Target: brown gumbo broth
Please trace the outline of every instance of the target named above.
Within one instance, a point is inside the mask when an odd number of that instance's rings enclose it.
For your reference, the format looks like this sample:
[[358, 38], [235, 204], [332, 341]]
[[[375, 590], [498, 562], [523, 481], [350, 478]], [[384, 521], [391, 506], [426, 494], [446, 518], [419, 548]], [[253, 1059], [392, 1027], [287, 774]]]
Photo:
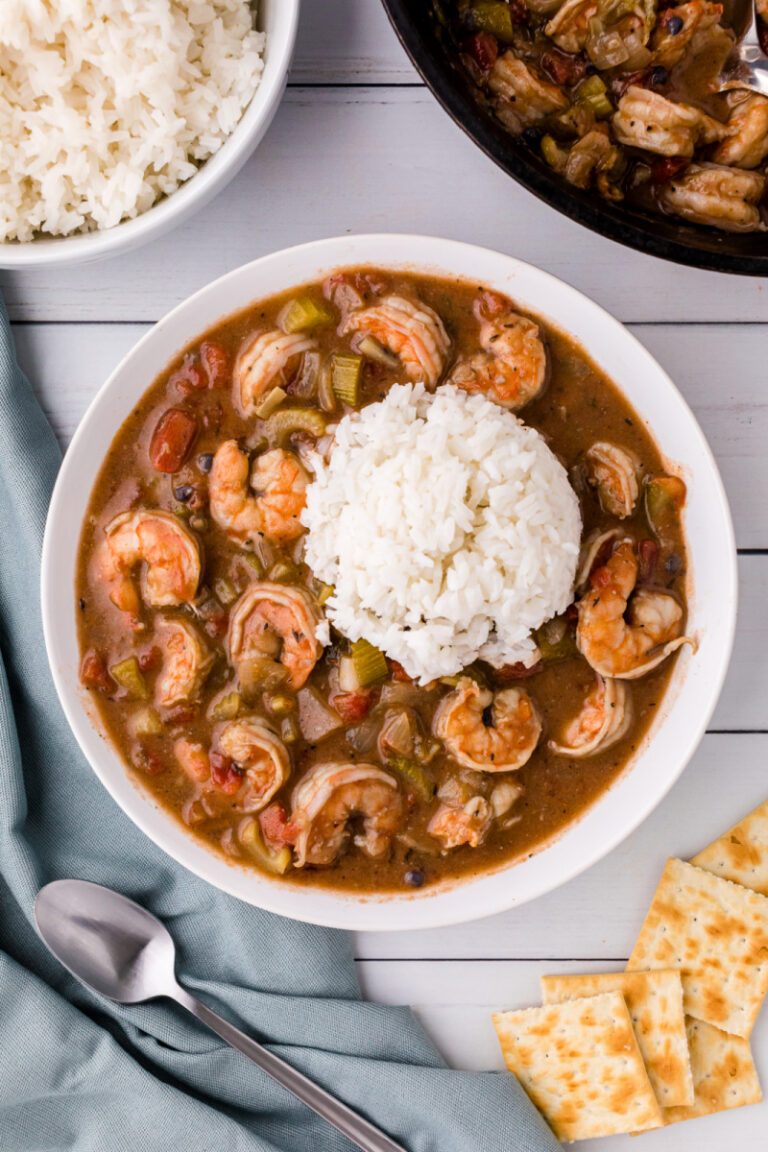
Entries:
[[[154, 381], [116, 435], [95, 486], [82, 532], [76, 587], [83, 680], [132, 777], [198, 839], [242, 865], [266, 868], [292, 882], [378, 892], [433, 884], [447, 877], [481, 872], [529, 854], [581, 814], [615, 780], [659, 711], [675, 657], [668, 658], [642, 677], [621, 681], [631, 701], [631, 723], [616, 742], [583, 758], [554, 752], [547, 742], [562, 739], [596, 684], [595, 672], [576, 646], [577, 608], [573, 607], [538, 636], [542, 659], [531, 669], [474, 664], [467, 674], [497, 695], [514, 686], [528, 695], [541, 719], [542, 732], [527, 762], [517, 772], [479, 771], [460, 764], [432, 728], [436, 709], [457, 687], [458, 676], [420, 688], [392, 660], [350, 687], [350, 643], [331, 628], [331, 639], [300, 688], [288, 678], [279, 643], [243, 672], [233, 667], [229, 645], [233, 616], [246, 593], [265, 582], [305, 597], [318, 614], [327, 592], [303, 563], [300, 527], [291, 539], [235, 540], [211, 515], [210, 492], [216, 454], [227, 440], [248, 451], [251, 468], [279, 443], [301, 460], [323, 428], [350, 410], [328, 386], [329, 365], [352, 365], [358, 407], [376, 401], [405, 376], [402, 363], [386, 348], [340, 332], [342, 316], [393, 295], [430, 306], [441, 318], [451, 342], [439, 388], [456, 362], [479, 351], [479, 313], [513, 314], [513, 303], [466, 282], [362, 268], [265, 300], [218, 324], [188, 348]], [[635, 411], [574, 341], [538, 320], [549, 361], [547, 384], [523, 409], [520, 417], [539, 431], [562, 462], [580, 499], [584, 536], [618, 528], [639, 560], [638, 588], [664, 590], [683, 606], [687, 560], [678, 517], [684, 486], [667, 477], [658, 450]], [[354, 804], [329, 826], [329, 842], [313, 831], [306, 865], [297, 867], [300, 821], [295, 810], [295, 787], [316, 765], [372, 763], [394, 780], [395, 812], [380, 842], [357, 843], [367, 829]], [[149, 605], [148, 563], [110, 560], [105, 578], [105, 542], [125, 539], [129, 554], [137, 540], [115, 534], [114, 519], [143, 509], [168, 513], [162, 533], [179, 525], [200, 552], [201, 573], [181, 602]], [[233, 387], [233, 367], [257, 335], [277, 328], [306, 323], [315, 345], [271, 379], [259, 401], [260, 415], [243, 415]], [[600, 441], [634, 454], [640, 494], [623, 520], [605, 510], [585, 465], [585, 452]], [[286, 779], [262, 804], [245, 760], [225, 749], [224, 730], [251, 720], [276, 743]], [[162, 621], [191, 628], [203, 669], [175, 693], [163, 687], [170, 647], [182, 641]], [[435, 812], [447, 807], [469, 823], [463, 844], [433, 835]], [[383, 724], [404, 713], [410, 746], [393, 751], [379, 739]], [[594, 559], [592, 585], [597, 588], [617, 542], [609, 540]], [[297, 408], [315, 414], [315, 424], [282, 425], [274, 417]], [[142, 561], [154, 556], [144, 539]]]

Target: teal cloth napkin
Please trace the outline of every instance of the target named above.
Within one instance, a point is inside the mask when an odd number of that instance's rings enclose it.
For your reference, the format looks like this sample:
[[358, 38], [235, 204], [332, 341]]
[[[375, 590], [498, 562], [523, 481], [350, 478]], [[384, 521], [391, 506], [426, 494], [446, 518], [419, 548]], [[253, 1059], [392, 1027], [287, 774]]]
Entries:
[[5, 308], [0, 300], [0, 1149], [4, 1152], [320, 1152], [350, 1150], [349, 1142], [175, 1005], [161, 1001], [128, 1009], [96, 997], [68, 975], [48, 953], [35, 933], [32, 911], [37, 889], [54, 878], [79, 877], [106, 884], [138, 900], [165, 921], [179, 948], [178, 975], [193, 993], [329, 1089], [414, 1152], [550, 1152], [559, 1146], [513, 1077], [505, 1074], [449, 1071], [409, 1010], [361, 1002], [348, 937], [343, 933], [287, 921], [226, 896], [176, 865], [134, 826], [110, 798], [83, 759], [60, 710], [46, 662], [39, 609], [39, 562], [46, 512], [61, 456], [55, 437], [15, 360]]

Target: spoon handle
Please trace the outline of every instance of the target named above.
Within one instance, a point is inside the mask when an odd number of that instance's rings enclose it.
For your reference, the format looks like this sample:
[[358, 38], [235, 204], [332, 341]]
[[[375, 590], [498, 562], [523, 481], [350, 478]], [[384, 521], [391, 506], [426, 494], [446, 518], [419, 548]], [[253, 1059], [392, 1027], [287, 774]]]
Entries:
[[184, 1007], [231, 1046], [243, 1054], [305, 1104], [332, 1125], [365, 1152], [407, 1152], [402, 1146], [393, 1141], [381, 1131], [317, 1084], [193, 997], [184, 989], [178, 986], [171, 995]]

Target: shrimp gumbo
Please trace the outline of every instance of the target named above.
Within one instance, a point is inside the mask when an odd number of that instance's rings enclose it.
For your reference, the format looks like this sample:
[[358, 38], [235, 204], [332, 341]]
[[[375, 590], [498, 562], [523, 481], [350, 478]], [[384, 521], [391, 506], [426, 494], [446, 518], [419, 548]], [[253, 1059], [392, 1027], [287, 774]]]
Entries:
[[[643, 421], [580, 346], [560, 331], [479, 284], [361, 266], [259, 302], [213, 327], [183, 351], [148, 389], [120, 429], [101, 468], [82, 530], [76, 588], [82, 683], [133, 781], [213, 852], [291, 883], [370, 892], [408, 891], [511, 864], [540, 848], [596, 801], [627, 764], [660, 710], [686, 631], [685, 483], [667, 470]], [[332, 615], [335, 591], [308, 567], [306, 502], [320, 461], [331, 459], [341, 418], [383, 402], [393, 387], [408, 381], [439, 397], [441, 388], [480, 396], [538, 433], [564, 470], [581, 512], [581, 547], [569, 605], [534, 631], [531, 659], [506, 664], [483, 658], [432, 680], [412, 673], [366, 637], [341, 634]]]

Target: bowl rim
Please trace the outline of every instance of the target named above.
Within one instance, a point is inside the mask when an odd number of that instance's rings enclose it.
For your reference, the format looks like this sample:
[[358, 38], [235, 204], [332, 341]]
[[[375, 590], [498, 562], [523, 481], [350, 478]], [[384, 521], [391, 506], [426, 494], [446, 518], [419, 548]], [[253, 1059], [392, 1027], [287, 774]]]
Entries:
[[[139, 340], [112, 372], [91, 401], [66, 454], [51, 498], [42, 551], [41, 593], [44, 636], [50, 667], [61, 705], [87, 762], [122, 809], [154, 842], [179, 863], [222, 890], [272, 912], [332, 927], [387, 931], [454, 924], [501, 912], [553, 890], [594, 864], [636, 829], [678, 779], [699, 743], [716, 704], [728, 666], [734, 635], [737, 598], [736, 550], [729, 507], [719, 472], [705, 437], [682, 395], [651, 355], [623, 325], [593, 301], [550, 274], [507, 255], [454, 240], [399, 234], [370, 234], [329, 238], [275, 252], [227, 273], [180, 303]], [[189, 314], [205, 305], [210, 325], [267, 294], [300, 285], [345, 265], [375, 264], [419, 272], [471, 276], [456, 269], [486, 260], [495, 272], [482, 274], [483, 281], [496, 284], [503, 273], [512, 283], [506, 290], [583, 342], [562, 314], [597, 323], [605, 341], [612, 336], [627, 359], [654, 377], [667, 404], [675, 409], [676, 429], [684, 425], [701, 463], [701, 474], [715, 505], [707, 513], [708, 532], [716, 538], [721, 600], [709, 623], [718, 632], [709, 665], [693, 666], [699, 682], [693, 723], [671, 739], [675, 746], [674, 765], [659, 768], [660, 778], [644, 789], [598, 839], [589, 831], [604, 803], [638, 776], [638, 763], [646, 757], [642, 745], [631, 765], [556, 841], [524, 860], [435, 890], [363, 898], [312, 886], [298, 887], [238, 868], [201, 845], [134, 782], [110, 743], [94, 724], [77, 679], [79, 661], [76, 640], [67, 647], [66, 633], [75, 629], [75, 599], [71, 584], [60, 575], [69, 569], [62, 556], [68, 552], [76, 558], [82, 518], [106, 449], [100, 448], [94, 463], [88, 446], [94, 431], [96, 442], [110, 444], [124, 417], [114, 415], [114, 403], [135, 361], [168, 343], [174, 323], [183, 330]], [[565, 852], [565, 867], [553, 878], [535, 862], [560, 857], [569, 843], [579, 858], [572, 861]], [[155, 354], [154, 375], [203, 328], [197, 327], [176, 346]], [[562, 298], [558, 317], [528, 301], [535, 294]], [[535, 873], [522, 894], [511, 891], [506, 876]], [[279, 281], [268, 291], [242, 291], [258, 275]], [[148, 386], [146, 376], [134, 373], [142, 387], [130, 386], [126, 413]], [[672, 726], [665, 717], [653, 730], [653, 740], [663, 744]], [[240, 301], [222, 310], [214, 303], [231, 288]], [[74, 529], [65, 525], [67, 504], [76, 508]], [[682, 678], [682, 691], [695, 676], [676, 673], [674, 679]], [[77, 478], [80, 459], [91, 479]], [[521, 275], [528, 283], [516, 291], [515, 279]], [[673, 718], [679, 701], [674, 697], [668, 715]], [[98, 431], [99, 420], [110, 429], [101, 436]], [[290, 272], [294, 265], [305, 268], [303, 273]], [[586, 351], [601, 363], [594, 349]]]
[[259, 84], [234, 129], [212, 156], [171, 194], [162, 198], [145, 211], [110, 228], [55, 237], [45, 235], [27, 242], [8, 241], [0, 242], [0, 269], [25, 269], [72, 265], [94, 261], [143, 246], [151, 240], [183, 223], [213, 199], [239, 172], [264, 137], [278, 109], [286, 86], [297, 38], [301, 0], [260, 0], [261, 4], [269, 3], [274, 12], [279, 13], [279, 36], [272, 32], [265, 43], [264, 65]]
[[464, 98], [458, 86], [452, 83], [424, 50], [407, 0], [381, 0], [395, 34], [416, 70], [431, 93], [457, 126], [500, 168], [548, 206], [595, 233], [631, 249], [681, 265], [725, 273], [764, 277], [768, 275], [768, 255], [754, 256], [711, 250], [659, 235], [651, 227], [643, 228], [634, 223], [630, 217], [617, 219], [601, 209], [601, 202], [596, 196], [573, 189], [528, 162], [522, 149], [509, 148], [501, 155], [486, 118], [476, 113]]

